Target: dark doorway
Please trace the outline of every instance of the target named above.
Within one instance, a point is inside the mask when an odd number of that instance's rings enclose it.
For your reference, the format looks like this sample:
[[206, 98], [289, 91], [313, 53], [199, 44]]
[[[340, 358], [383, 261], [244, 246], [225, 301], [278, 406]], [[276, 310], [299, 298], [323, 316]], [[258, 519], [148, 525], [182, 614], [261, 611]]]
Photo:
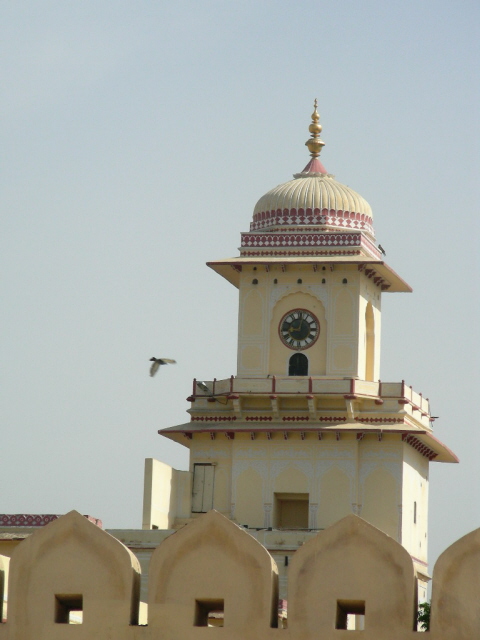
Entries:
[[308, 359], [304, 354], [300, 353], [296, 353], [292, 355], [289, 361], [289, 369], [288, 376], [308, 376]]

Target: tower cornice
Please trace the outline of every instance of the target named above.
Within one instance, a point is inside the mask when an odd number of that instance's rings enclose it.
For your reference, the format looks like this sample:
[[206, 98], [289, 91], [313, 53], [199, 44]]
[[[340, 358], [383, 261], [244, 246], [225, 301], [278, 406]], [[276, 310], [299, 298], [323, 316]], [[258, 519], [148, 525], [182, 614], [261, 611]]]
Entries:
[[412, 288], [387, 264], [382, 260], [377, 260], [364, 256], [333, 255], [329, 250], [325, 255], [313, 256], [309, 251], [307, 255], [262, 255], [242, 256], [207, 262], [207, 265], [232, 284], [238, 288], [240, 283], [240, 274], [245, 267], [262, 267], [266, 272], [278, 265], [283, 270], [301, 265], [306, 266], [310, 265], [313, 271], [317, 271], [319, 267], [324, 266], [332, 269], [346, 265], [356, 265], [358, 269], [377, 284], [382, 291], [395, 292], [411, 292]]

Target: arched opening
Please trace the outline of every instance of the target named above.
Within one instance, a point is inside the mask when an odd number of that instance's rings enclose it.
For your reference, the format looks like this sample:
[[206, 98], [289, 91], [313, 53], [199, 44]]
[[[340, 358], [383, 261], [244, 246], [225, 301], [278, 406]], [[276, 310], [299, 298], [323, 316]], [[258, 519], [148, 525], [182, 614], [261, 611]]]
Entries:
[[372, 304], [368, 302], [365, 315], [366, 333], [366, 340], [365, 379], [369, 381], [374, 381], [374, 352], [375, 344], [374, 317]]
[[289, 365], [288, 376], [308, 376], [308, 358], [302, 353], [294, 353], [289, 360]]

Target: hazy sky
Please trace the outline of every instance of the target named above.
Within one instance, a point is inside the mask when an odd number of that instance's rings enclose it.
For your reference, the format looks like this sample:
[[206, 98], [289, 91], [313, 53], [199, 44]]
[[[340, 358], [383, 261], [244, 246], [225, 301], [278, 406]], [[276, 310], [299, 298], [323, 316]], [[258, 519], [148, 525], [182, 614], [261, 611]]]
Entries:
[[[386, 2], [378, 0], [317, 2], [207, 0], [170, 2], [105, 0], [75, 2], [7, 0], [1, 4], [2, 172], [1, 296], [3, 303], [1, 353], [2, 433], [0, 448], [0, 513], [64, 513], [73, 508], [100, 518], [108, 528], [141, 528], [144, 457], [154, 457], [184, 469], [188, 450], [156, 434], [158, 429], [185, 422], [192, 379], [226, 378], [236, 371], [237, 290], [204, 265], [206, 261], [237, 255], [241, 231], [247, 231], [255, 203], [262, 194], [302, 169], [309, 159], [305, 146], [313, 99], [318, 98], [325, 143], [321, 161], [341, 181], [361, 193], [372, 206], [377, 238], [387, 252], [387, 261], [414, 289], [413, 294], [385, 294], [383, 310], [382, 381], [405, 381], [431, 399], [437, 437], [458, 453], [461, 465], [431, 464], [430, 560], [457, 538], [480, 525], [480, 426], [475, 411], [479, 381], [478, 227], [479, 121], [479, 4], [475, 0]], [[148, 359], [153, 356], [172, 357], [179, 362], [150, 379]]]

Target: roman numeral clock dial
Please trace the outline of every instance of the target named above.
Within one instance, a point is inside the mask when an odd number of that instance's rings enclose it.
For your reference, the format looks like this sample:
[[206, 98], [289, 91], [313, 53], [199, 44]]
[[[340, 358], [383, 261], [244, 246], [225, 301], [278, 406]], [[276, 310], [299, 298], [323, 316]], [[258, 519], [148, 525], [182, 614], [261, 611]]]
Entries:
[[284, 315], [279, 324], [279, 335], [283, 343], [288, 347], [295, 350], [303, 350], [308, 348], [316, 342], [320, 332], [320, 325], [318, 320], [314, 314], [307, 310], [303, 309], [295, 309]]

